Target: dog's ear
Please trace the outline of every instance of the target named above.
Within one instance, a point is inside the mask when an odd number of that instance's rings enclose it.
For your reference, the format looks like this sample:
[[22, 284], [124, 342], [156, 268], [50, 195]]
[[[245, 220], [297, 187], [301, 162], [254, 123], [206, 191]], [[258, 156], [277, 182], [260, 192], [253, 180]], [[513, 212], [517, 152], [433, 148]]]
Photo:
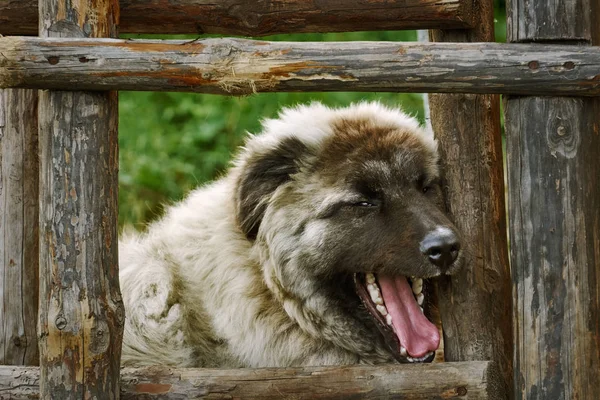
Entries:
[[302, 156], [308, 152], [307, 146], [296, 137], [287, 137], [277, 145], [263, 152], [252, 152], [241, 165], [241, 173], [238, 179], [235, 195], [236, 217], [239, 226], [248, 239], [255, 240], [259, 227], [271, 196], [279, 186], [291, 180], [291, 176], [298, 171]]

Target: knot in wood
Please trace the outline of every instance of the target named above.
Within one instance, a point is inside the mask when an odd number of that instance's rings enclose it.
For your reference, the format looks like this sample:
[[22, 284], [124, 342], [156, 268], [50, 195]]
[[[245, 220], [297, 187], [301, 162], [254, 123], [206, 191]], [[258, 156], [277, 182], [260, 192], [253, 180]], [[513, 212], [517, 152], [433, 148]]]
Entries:
[[108, 349], [110, 342], [109, 327], [106, 321], [98, 320], [95, 325], [92, 329], [92, 334], [91, 338], [90, 349], [93, 353], [98, 354], [104, 353]]
[[18, 336], [13, 338], [13, 345], [16, 347], [26, 346], [26, 339], [23, 335], [23, 337]]
[[465, 396], [467, 393], [468, 392], [466, 387], [462, 386], [461, 386], [457, 388], [457, 394], [460, 396]]
[[48, 58], [47, 56], [48, 63], [52, 65], [55, 65], [59, 63], [60, 59], [58, 56], [49, 56]]
[[547, 131], [547, 143], [552, 155], [556, 157], [558, 153], [568, 158], [572, 158], [576, 155], [578, 147], [579, 147], [580, 139], [577, 129], [569, 119], [556, 116], [549, 121], [549, 125]]
[[59, 330], [63, 330], [66, 326], [67, 325], [67, 321], [65, 317], [63, 315], [59, 315], [55, 320], [55, 324], [56, 326]]
[[535, 71], [539, 69], [539, 62], [534, 60], [532, 62], [531, 60], [528, 64], [529, 69], [533, 70]]

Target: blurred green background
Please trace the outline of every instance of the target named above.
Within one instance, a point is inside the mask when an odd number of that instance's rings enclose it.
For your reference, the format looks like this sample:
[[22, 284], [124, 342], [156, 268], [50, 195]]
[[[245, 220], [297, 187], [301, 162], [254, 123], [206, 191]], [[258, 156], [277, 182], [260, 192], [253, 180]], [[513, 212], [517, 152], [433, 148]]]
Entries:
[[[148, 223], [161, 215], [165, 206], [179, 200], [190, 190], [217, 177], [225, 170], [237, 146], [241, 144], [247, 132], [258, 133], [261, 118], [273, 117], [281, 107], [317, 100], [329, 105], [344, 105], [363, 100], [377, 100], [389, 105], [400, 106], [407, 112], [423, 120], [423, 107], [421, 94], [373, 93], [268, 93], [242, 97], [236, 97], [183, 93], [145, 92], [120, 92], [119, 123], [120, 167], [119, 184], [119, 224], [142, 229]], [[378, 41], [415, 41], [418, 34], [414, 31], [382, 31], [345, 33], [280, 35], [263, 38], [267, 40], [288, 41], [342, 41], [355, 40]], [[503, 0], [498, 0], [496, 10], [496, 41], [505, 41], [505, 20]], [[129, 35], [136, 38], [141, 36]]]

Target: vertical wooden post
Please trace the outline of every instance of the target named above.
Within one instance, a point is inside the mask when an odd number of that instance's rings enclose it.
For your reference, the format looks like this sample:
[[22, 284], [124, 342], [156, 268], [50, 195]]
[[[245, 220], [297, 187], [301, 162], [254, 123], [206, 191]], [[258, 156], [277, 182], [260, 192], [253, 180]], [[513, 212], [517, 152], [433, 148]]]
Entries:
[[[117, 185], [118, 155], [117, 132], [117, 92], [76, 92], [42, 91], [39, 102], [40, 180], [40, 361], [41, 372], [40, 387], [41, 398], [73, 399], [87, 398], [110, 399], [119, 397], [119, 372], [124, 313], [118, 282], [117, 233]], [[118, 0], [40, 0], [40, 37], [116, 37], [119, 13]], [[60, 58], [49, 57], [48, 64], [61, 63]], [[80, 62], [95, 62], [83, 58]]]
[[[495, 361], [498, 387], [494, 390], [496, 398], [509, 398], [512, 391], [512, 361], [513, 347], [511, 285], [506, 234], [502, 146], [500, 127], [499, 97], [495, 95], [431, 94], [429, 97], [432, 127], [438, 140], [446, 183], [445, 191], [449, 212], [462, 232], [467, 254], [467, 266], [456, 275], [439, 283], [439, 300], [444, 330], [444, 353], [447, 361], [491, 360]], [[476, 29], [461, 31], [430, 31], [431, 41], [448, 42], [470, 42], [493, 41], [493, 0], [488, 0], [475, 1], [473, 15], [477, 15]]]
[[39, 285], [38, 250], [38, 159], [37, 90], [0, 89], [0, 298], [2, 302], [0, 309], [0, 365], [37, 365], [39, 361], [37, 334], [38, 290]]
[[[600, 381], [600, 103], [598, 99], [554, 97], [509, 97], [505, 102], [510, 218], [511, 256], [516, 302], [516, 339], [515, 386], [517, 399], [597, 399]], [[508, 9], [508, 39], [512, 42], [545, 42], [588, 45], [600, 43], [600, 7], [597, 0], [575, 0], [567, 2], [548, 2], [544, 0], [511, 0]], [[532, 58], [528, 63], [531, 73], [548, 74], [553, 72]], [[567, 69], [577, 69], [578, 65], [567, 62], [562, 66]]]

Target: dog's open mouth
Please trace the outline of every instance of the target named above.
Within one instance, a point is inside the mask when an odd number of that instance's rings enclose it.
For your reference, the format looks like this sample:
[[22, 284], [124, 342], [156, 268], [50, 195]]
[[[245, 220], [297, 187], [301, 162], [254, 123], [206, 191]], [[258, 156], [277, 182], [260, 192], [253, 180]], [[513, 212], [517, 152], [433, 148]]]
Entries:
[[387, 344], [398, 361], [403, 362], [429, 362], [433, 360], [440, 343], [440, 335], [437, 327], [427, 319], [423, 312], [422, 306], [424, 301], [423, 280], [419, 278], [410, 279], [404, 276], [390, 276], [358, 273], [353, 276], [357, 293], [363, 303], [373, 317]]

